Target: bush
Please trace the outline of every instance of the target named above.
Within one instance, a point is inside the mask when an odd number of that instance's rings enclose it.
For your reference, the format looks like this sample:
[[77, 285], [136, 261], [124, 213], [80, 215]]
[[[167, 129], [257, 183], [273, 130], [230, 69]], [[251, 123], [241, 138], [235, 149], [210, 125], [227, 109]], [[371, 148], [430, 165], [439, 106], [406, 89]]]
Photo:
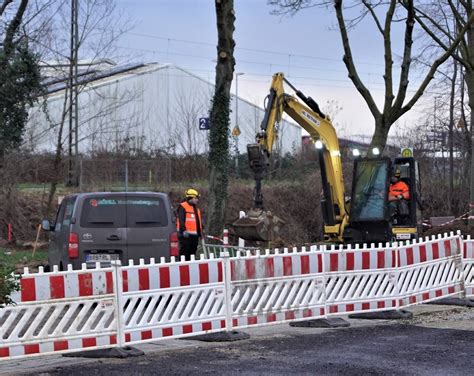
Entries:
[[0, 264], [0, 308], [13, 303], [10, 296], [12, 292], [19, 291], [20, 286], [19, 283], [19, 279], [18, 275], [14, 274], [14, 267], [10, 265], [4, 265]]

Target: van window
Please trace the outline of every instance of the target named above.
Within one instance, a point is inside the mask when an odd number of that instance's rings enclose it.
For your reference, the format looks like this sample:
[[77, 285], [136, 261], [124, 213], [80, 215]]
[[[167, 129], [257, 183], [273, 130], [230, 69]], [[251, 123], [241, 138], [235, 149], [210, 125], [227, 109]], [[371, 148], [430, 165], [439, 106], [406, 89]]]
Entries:
[[128, 227], [163, 227], [168, 225], [168, 219], [164, 202], [161, 198], [153, 197], [154, 198], [129, 197], [127, 201], [127, 221]]
[[97, 228], [140, 227], [163, 227], [169, 225], [163, 200], [161, 198], [153, 197], [92, 197], [86, 199], [83, 205], [80, 223], [83, 228]]
[[70, 198], [67, 200], [64, 215], [64, 217], [62, 221], [62, 225], [65, 226], [69, 226], [71, 221], [72, 216], [75, 202], [76, 201], [76, 197], [72, 197], [74, 198]]
[[90, 197], [85, 199], [83, 203], [80, 225], [85, 228], [113, 228], [126, 227], [126, 221], [125, 198], [116, 197], [112, 198], [96, 197]]
[[62, 223], [63, 220], [66, 207], [66, 203], [65, 200], [63, 200], [57, 212], [55, 223], [54, 231], [56, 232], [60, 232], [61, 231]]

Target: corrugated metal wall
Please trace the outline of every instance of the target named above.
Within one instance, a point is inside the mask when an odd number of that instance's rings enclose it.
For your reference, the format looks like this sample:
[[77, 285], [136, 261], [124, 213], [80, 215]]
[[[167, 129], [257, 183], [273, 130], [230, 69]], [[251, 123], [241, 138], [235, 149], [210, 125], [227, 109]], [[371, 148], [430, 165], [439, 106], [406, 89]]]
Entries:
[[[79, 152], [86, 153], [94, 150], [111, 151], [121, 149], [163, 150], [170, 153], [183, 154], [191, 154], [202, 153], [208, 150], [207, 131], [199, 130], [198, 123], [200, 117], [208, 117], [213, 91], [212, 85], [201, 78], [172, 65], [149, 64], [133, 70], [96, 80], [79, 90]], [[43, 112], [41, 104], [32, 109], [25, 141], [34, 150], [55, 150], [64, 106], [64, 90], [50, 95], [47, 99], [47, 115]], [[238, 108], [240, 135], [238, 141], [239, 153], [246, 153], [246, 144], [253, 142], [264, 113], [263, 109], [239, 98]], [[281, 125], [278, 146], [283, 153], [299, 151], [301, 141], [301, 128], [284, 120]], [[62, 139], [66, 142], [69, 132], [69, 121], [66, 115]], [[235, 112], [231, 116], [231, 130], [235, 124]], [[235, 111], [235, 96], [230, 107]], [[231, 143], [233, 153], [235, 149], [234, 138]]]

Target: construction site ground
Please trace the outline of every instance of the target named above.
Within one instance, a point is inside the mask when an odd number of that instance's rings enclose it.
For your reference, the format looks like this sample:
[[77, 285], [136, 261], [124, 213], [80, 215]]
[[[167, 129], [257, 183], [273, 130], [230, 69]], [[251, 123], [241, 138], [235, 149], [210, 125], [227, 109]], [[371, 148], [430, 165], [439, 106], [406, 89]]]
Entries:
[[0, 366], [0, 375], [100, 375], [104, 374], [123, 375], [139, 374], [144, 375], [212, 374], [283, 375], [291, 374], [314, 375], [464, 375], [472, 375], [474, 359], [474, 308], [425, 304], [410, 308], [414, 314], [411, 319], [395, 320], [365, 320], [344, 318], [352, 324], [347, 328], [326, 329], [290, 327], [287, 323], [243, 330], [250, 335], [250, 339], [233, 342], [203, 342], [190, 339], [163, 340], [138, 346], [146, 355], [122, 359], [93, 359], [55, 355], [19, 360], [1, 361]]

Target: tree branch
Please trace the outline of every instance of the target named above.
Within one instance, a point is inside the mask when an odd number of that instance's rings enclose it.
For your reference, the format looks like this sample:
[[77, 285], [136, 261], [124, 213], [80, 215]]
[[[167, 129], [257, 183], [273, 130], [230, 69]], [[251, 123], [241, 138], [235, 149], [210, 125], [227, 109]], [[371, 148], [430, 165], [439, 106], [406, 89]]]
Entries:
[[[464, 19], [462, 15], [463, 14], [460, 14], [458, 10], [452, 1], [453, 0], [448, 0], [448, 3], [453, 15], [455, 16], [455, 18], [460, 25], [464, 26]], [[467, 10], [471, 8], [472, 7], [472, 3], [471, 6], [470, 6], [464, 2], [463, 7]]]
[[2, 15], [8, 6], [9, 4], [13, 2], [13, 0], [4, 0], [4, 1], [0, 7], [0, 16], [2, 16]]
[[438, 59], [434, 61], [430, 69], [422, 83], [412, 98], [401, 110], [401, 114], [396, 118], [398, 118], [411, 109], [416, 102], [421, 96], [431, 80], [439, 66], [447, 60], [453, 53], [461, 41], [464, 37], [464, 35], [474, 21], [474, 12], [473, 12], [466, 23], [457, 37], [448, 49]]
[[393, 64], [391, 42], [391, 25], [393, 18], [395, 10], [396, 4], [396, 0], [391, 0], [391, 2], [386, 16], [383, 35], [384, 41], [384, 51], [385, 71], [384, 76], [385, 88], [384, 115], [388, 112], [392, 106], [394, 96], [393, 91], [393, 85], [392, 76]]
[[[419, 9], [416, 8], [415, 19], [426, 33], [445, 51], [449, 49], [449, 46], [444, 43], [431, 29], [424, 21], [423, 18], [426, 18], [434, 26], [447, 37], [452, 40], [452, 36], [443, 29], [439, 25], [436, 21], [427, 15]], [[467, 68], [465, 61], [456, 54], [453, 49], [452, 57], [463, 65]], [[463, 46], [461, 47], [467, 51], [467, 47], [464, 42], [464, 37], [462, 40], [457, 42]], [[402, 5], [406, 8], [406, 1], [402, 1]], [[417, 16], [416, 12], [420, 13], [424, 17]], [[466, 25], [464, 23], [464, 28]]]
[[380, 118], [381, 115], [371, 94], [367, 88], [363, 83], [358, 75], [357, 71], [355, 67], [353, 59], [345, 22], [343, 15], [342, 8], [342, 0], [335, 0], [334, 4], [341, 35], [344, 51], [344, 55], [343, 60], [347, 68], [349, 74], [349, 78], [351, 79], [355, 86], [366, 102], [374, 118]]
[[[376, 24], [377, 27], [382, 35], [384, 36], [384, 30], [381, 25], [379, 20], [373, 8], [373, 5], [368, 3], [366, 0], [363, 0], [362, 2], [372, 16], [373, 19]], [[392, 15], [393, 17], [393, 14]]]
[[412, 0], [408, 0], [407, 14], [405, 31], [404, 46], [404, 52], [401, 67], [400, 79], [398, 91], [396, 99], [394, 103], [394, 108], [398, 111], [403, 104], [406, 95], [409, 82], [409, 72], [412, 58], [411, 57], [412, 48], [413, 40], [413, 33], [415, 22], [414, 15], [415, 13]]
[[12, 53], [13, 49], [13, 40], [16, 33], [20, 25], [25, 11], [28, 4], [28, 0], [21, 0], [21, 2], [14, 17], [8, 26], [5, 33], [4, 44], [4, 50], [6, 55], [8, 56]]

